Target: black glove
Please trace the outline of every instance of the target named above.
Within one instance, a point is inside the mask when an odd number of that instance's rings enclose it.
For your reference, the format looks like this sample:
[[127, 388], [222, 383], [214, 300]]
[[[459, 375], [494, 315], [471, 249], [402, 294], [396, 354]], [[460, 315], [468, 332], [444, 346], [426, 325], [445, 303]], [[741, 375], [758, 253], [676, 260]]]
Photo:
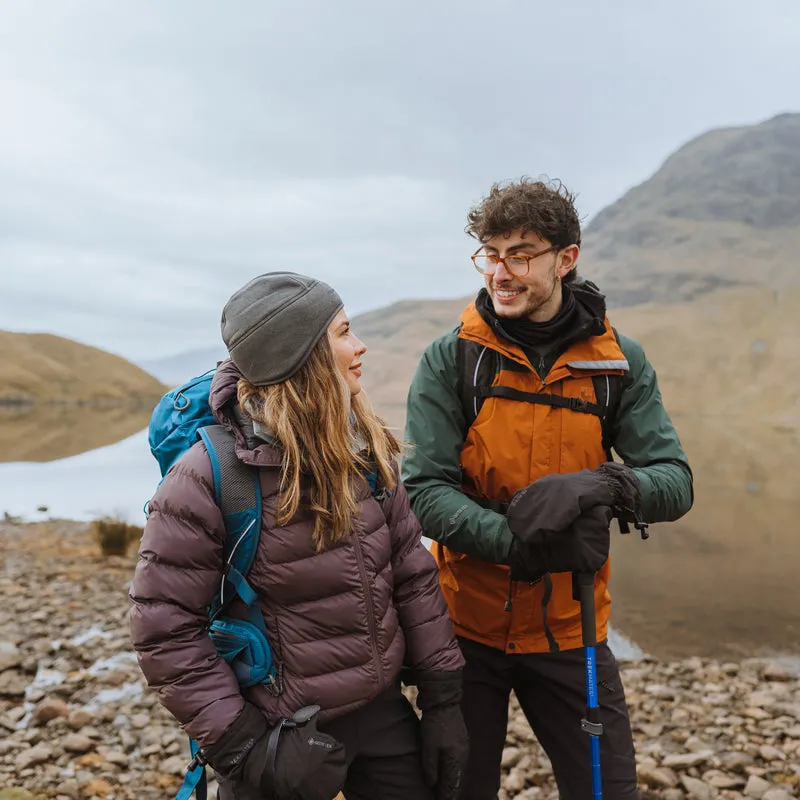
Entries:
[[612, 487], [614, 516], [626, 521], [638, 521], [641, 516], [641, 492], [638, 479], [632, 468], [624, 464], [613, 462], [606, 462], [595, 469], [595, 473], [609, 481]]
[[529, 544], [541, 544], [549, 534], [565, 531], [584, 512], [598, 505], [619, 508], [637, 509], [640, 499], [638, 492], [638, 482], [631, 468], [621, 464], [613, 464], [609, 462], [593, 470], [585, 469], [577, 472], [547, 475], [515, 493], [506, 514], [509, 526], [513, 534], [523, 542]]
[[610, 544], [610, 523], [614, 512], [609, 506], [598, 505], [582, 513], [565, 532], [549, 534], [541, 546], [533, 545], [523, 545], [540, 551], [543, 562], [548, 572], [596, 573], [608, 559]]
[[418, 693], [417, 704], [422, 713], [421, 724], [421, 755], [424, 774], [429, 785], [435, 789], [437, 800], [458, 800], [469, 753], [469, 739], [460, 706], [462, 691], [462, 669], [454, 671], [424, 674], [417, 677]]
[[511, 574], [511, 580], [532, 583], [539, 580], [548, 570], [545, 565], [546, 555], [540, 545], [526, 545], [514, 536], [508, 558]]
[[315, 717], [319, 710], [319, 706], [309, 706], [298, 711], [291, 720], [282, 720], [278, 726], [270, 729], [263, 714], [253, 705], [246, 703], [241, 713], [217, 743], [203, 750], [204, 757], [217, 773], [231, 781], [260, 789], [268, 800], [331, 800], [343, 787], [347, 773], [344, 746], [332, 737], [317, 731]]

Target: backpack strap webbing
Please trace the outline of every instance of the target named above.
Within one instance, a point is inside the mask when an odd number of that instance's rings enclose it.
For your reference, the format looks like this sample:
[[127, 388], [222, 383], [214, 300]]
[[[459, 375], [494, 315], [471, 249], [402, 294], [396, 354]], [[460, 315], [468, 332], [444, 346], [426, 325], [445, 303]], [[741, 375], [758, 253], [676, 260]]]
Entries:
[[[618, 374], [593, 375], [593, 382], [596, 404], [604, 408], [604, 412], [601, 416], [602, 446], [609, 461], [613, 460], [612, 447], [616, 437], [619, 405], [622, 393], [622, 376]], [[612, 331], [621, 350], [621, 342], [617, 329], [612, 327]]]
[[[470, 340], [459, 337], [457, 341], [457, 358], [458, 384], [465, 421], [465, 432], [474, 423], [486, 398], [492, 396], [559, 407], [599, 416], [601, 423], [603, 448], [610, 460], [619, 403], [622, 391], [622, 376], [614, 374], [592, 376], [596, 402], [590, 403], [582, 400], [543, 394], [523, 392], [509, 387], [493, 386], [495, 376], [502, 366], [502, 356], [494, 350]], [[612, 329], [618, 342], [619, 336], [616, 329]]]
[[471, 340], [464, 339], [460, 337], [457, 340], [457, 359], [458, 385], [465, 422], [465, 431], [471, 427], [478, 415], [484, 398], [478, 396], [477, 391], [478, 387], [489, 387], [493, 382], [494, 378], [500, 367], [500, 354]]
[[257, 598], [255, 593], [246, 581], [246, 577], [254, 560], [260, 534], [261, 516], [261, 494], [259, 470], [240, 461], [236, 454], [234, 434], [222, 426], [214, 425], [199, 429], [198, 434], [206, 445], [212, 468], [215, 499], [222, 513], [226, 531], [223, 553], [225, 569], [219, 603], [214, 609], [214, 618], [222, 611], [232, 596], [224, 589], [227, 582], [249, 607], [253, 607]]
[[497, 397], [534, 404], [546, 405], [551, 407], [568, 409], [577, 412], [591, 414], [602, 418], [606, 412], [605, 407], [595, 403], [591, 403], [580, 398], [546, 394], [542, 393], [527, 392], [506, 386], [479, 386], [474, 389], [475, 397], [480, 398]]
[[232, 432], [220, 425], [202, 427], [198, 432], [206, 446], [213, 470], [215, 499], [225, 517], [253, 508], [258, 502], [258, 491], [253, 477], [254, 469], [240, 461], [235, 452], [235, 437]]
[[[276, 685], [272, 675], [267, 681], [261, 672], [253, 679], [253, 669], [262, 667], [270, 650], [268, 635], [262, 613], [257, 605], [257, 595], [246, 580], [254, 558], [260, 533], [262, 499], [258, 469], [245, 464], [237, 458], [235, 435], [219, 424], [198, 428], [197, 433], [205, 445], [212, 469], [215, 500], [223, 516], [226, 534], [223, 550], [224, 565], [219, 595], [209, 608], [209, 629], [217, 651], [230, 664], [241, 687], [262, 683], [269, 688]], [[197, 800], [207, 800], [206, 760], [196, 741], [190, 740], [192, 760], [176, 800], [189, 800], [194, 793]], [[247, 648], [252, 656], [258, 646], [261, 650], [243, 672], [238, 660], [240, 650], [228, 648], [227, 653], [214, 639], [215, 626], [225, 639]], [[236, 593], [246, 606], [242, 619], [228, 619], [221, 616]], [[281, 691], [278, 677], [277, 692]]]

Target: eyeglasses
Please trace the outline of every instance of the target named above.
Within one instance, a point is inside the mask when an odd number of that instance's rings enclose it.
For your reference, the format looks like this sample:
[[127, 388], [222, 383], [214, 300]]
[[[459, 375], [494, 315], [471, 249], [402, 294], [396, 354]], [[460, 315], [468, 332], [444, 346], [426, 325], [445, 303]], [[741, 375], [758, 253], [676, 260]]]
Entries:
[[471, 258], [477, 271], [485, 275], [494, 275], [500, 263], [504, 264], [509, 273], [517, 277], [524, 277], [529, 272], [531, 260], [548, 253], [562, 249], [559, 245], [554, 245], [533, 255], [510, 255], [502, 258], [495, 254], [480, 253], [481, 247]]

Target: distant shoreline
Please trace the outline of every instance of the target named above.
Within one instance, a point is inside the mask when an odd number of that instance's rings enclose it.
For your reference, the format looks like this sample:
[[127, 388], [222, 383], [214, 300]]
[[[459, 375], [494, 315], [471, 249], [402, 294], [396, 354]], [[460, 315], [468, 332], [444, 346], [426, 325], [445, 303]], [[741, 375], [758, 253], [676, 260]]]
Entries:
[[115, 398], [84, 400], [69, 400], [57, 398], [51, 399], [39, 399], [23, 397], [0, 397], [0, 408], [27, 408], [37, 406], [55, 406], [104, 409], [113, 408], [129, 408], [133, 410], [140, 410], [150, 405], [155, 406], [162, 395], [144, 396], [134, 396], [125, 399]]

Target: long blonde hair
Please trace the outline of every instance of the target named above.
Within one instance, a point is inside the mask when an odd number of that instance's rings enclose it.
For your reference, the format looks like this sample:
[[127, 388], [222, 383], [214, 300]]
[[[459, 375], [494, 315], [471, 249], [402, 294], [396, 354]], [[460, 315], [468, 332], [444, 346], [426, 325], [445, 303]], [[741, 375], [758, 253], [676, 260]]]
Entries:
[[355, 491], [357, 476], [370, 470], [373, 462], [386, 488], [393, 491], [396, 483], [395, 461], [400, 452], [400, 443], [373, 410], [364, 392], [352, 397], [345, 381], [338, 372], [327, 335], [324, 335], [300, 370], [285, 382], [269, 386], [254, 386], [243, 378], [238, 381], [237, 394], [241, 408], [254, 421], [266, 427], [282, 444], [282, 473], [280, 485], [280, 499], [276, 522], [282, 526], [294, 519], [301, 507], [314, 517], [313, 540], [318, 551], [341, 540], [351, 532], [359, 509]]

